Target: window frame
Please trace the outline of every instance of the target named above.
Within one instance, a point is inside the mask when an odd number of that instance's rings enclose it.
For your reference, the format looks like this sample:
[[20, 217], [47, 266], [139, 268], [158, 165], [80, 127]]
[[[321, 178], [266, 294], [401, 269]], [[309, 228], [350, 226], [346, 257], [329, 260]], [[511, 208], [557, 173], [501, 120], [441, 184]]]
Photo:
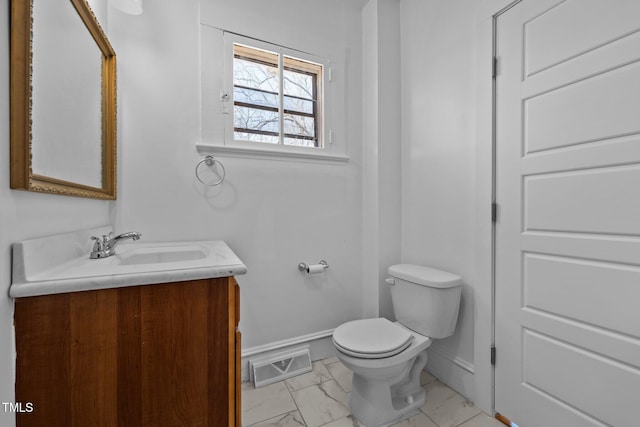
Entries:
[[[221, 94], [221, 101], [223, 105], [224, 123], [224, 145], [230, 149], [235, 148], [251, 150], [259, 152], [272, 151], [285, 153], [318, 154], [330, 152], [331, 140], [331, 132], [329, 128], [330, 116], [329, 118], [330, 92], [329, 87], [330, 61], [308, 53], [236, 34], [224, 32], [224, 88]], [[320, 67], [316, 89], [318, 93], [314, 104], [317, 111], [315, 121], [317, 146], [304, 146], [284, 144], [285, 135], [283, 124], [285, 111], [283, 100], [283, 88], [279, 86], [278, 101], [279, 116], [278, 143], [273, 143], [235, 139], [234, 112], [234, 83], [233, 72], [235, 53], [234, 45], [245, 46], [250, 49], [256, 49], [274, 53], [278, 55], [278, 68], [279, 82], [282, 83], [282, 76], [286, 68], [284, 57], [316, 64]], [[303, 67], [299, 66], [294, 69], [303, 72]]]

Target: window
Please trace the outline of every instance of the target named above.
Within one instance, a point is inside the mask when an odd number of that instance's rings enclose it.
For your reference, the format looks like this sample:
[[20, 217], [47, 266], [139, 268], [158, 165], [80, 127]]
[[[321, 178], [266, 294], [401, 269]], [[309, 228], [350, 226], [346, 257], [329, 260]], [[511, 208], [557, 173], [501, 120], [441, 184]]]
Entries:
[[[252, 158], [339, 162], [350, 161], [347, 155], [346, 90], [345, 68], [346, 58], [344, 47], [320, 39], [308, 41], [301, 48], [315, 53], [309, 53], [201, 24], [201, 58], [200, 139], [196, 145], [201, 154], [223, 153], [241, 157]], [[357, 108], [355, 99], [347, 100]]]
[[239, 43], [233, 43], [233, 67], [232, 72], [233, 98], [233, 140], [290, 146], [323, 148], [322, 134], [323, 106], [322, 101], [323, 65], [286, 54], [280, 49], [259, 48]]

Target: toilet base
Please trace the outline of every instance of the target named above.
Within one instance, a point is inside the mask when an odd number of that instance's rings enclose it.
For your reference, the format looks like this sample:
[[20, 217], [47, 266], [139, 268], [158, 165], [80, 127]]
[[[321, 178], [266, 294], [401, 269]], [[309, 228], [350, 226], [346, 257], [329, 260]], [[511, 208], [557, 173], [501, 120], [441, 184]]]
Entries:
[[388, 426], [416, 414], [418, 409], [425, 401], [425, 391], [420, 384], [420, 373], [426, 364], [427, 360], [426, 350], [420, 353], [406, 371], [401, 374], [397, 383], [390, 385], [388, 380], [366, 377], [354, 372], [353, 377], [350, 405], [352, 415], [359, 421], [369, 427], [381, 427]]

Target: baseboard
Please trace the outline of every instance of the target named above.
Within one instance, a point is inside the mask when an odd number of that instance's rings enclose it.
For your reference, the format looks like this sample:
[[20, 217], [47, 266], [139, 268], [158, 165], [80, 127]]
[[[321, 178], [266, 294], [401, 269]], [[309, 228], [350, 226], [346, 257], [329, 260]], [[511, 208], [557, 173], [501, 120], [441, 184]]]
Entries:
[[428, 359], [426, 370], [448, 386], [469, 400], [474, 402], [474, 365], [465, 360], [460, 358], [434, 343], [427, 349]]
[[309, 346], [310, 353], [312, 361], [323, 359], [327, 357], [333, 356], [335, 352], [331, 337], [333, 333], [333, 329], [331, 329], [288, 339], [248, 348], [242, 350], [242, 381], [245, 382], [249, 381], [249, 368], [248, 360], [254, 358], [271, 355], [269, 354], [285, 351], [300, 346], [305, 345]]

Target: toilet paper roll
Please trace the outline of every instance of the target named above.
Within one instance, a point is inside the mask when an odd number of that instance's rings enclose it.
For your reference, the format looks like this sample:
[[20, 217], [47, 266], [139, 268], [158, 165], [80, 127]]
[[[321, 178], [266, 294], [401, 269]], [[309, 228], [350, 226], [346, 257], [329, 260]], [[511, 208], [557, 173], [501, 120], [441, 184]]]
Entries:
[[317, 274], [323, 272], [325, 267], [321, 264], [316, 264], [312, 265], [309, 265], [307, 271], [310, 274]]

